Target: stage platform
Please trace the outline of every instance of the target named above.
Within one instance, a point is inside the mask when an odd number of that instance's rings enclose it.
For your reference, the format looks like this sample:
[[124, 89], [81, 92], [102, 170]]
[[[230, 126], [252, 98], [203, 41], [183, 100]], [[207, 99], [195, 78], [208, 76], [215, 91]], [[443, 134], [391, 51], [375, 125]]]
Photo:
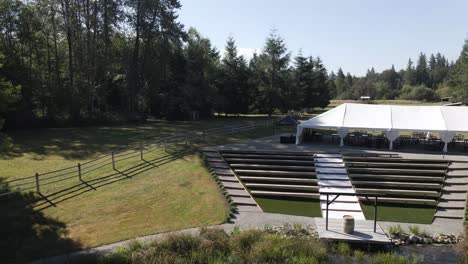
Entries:
[[389, 244], [392, 242], [380, 226], [377, 223], [376, 231], [374, 234], [374, 220], [355, 220], [355, 226], [353, 234], [347, 234], [342, 231], [342, 219], [329, 219], [328, 226], [328, 230], [326, 230], [326, 219], [322, 218], [315, 218], [316, 226], [319, 237], [321, 239], [333, 241], [339, 241], [353, 243], [385, 244]]

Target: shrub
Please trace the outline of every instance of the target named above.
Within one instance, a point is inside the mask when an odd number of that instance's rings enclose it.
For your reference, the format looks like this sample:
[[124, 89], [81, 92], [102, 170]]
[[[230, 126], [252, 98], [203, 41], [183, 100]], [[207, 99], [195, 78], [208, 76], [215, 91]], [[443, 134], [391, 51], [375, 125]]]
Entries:
[[400, 95], [400, 99], [408, 100], [429, 101], [436, 101], [440, 100], [440, 98], [435, 91], [423, 85], [417, 86], [404, 85], [401, 91]]
[[395, 255], [396, 254], [386, 253], [378, 253], [373, 256], [372, 261], [373, 264], [409, 264], [410, 262], [408, 257]]
[[411, 234], [415, 235], [420, 236], [422, 233], [419, 227], [420, 226], [412, 226], [414, 225], [410, 226], [409, 225], [408, 229], [410, 233]]
[[388, 232], [389, 230], [390, 235], [395, 235], [393, 236], [398, 235], [404, 233], [404, 232], [403, 228], [399, 225], [395, 225], [397, 226], [390, 226]]
[[338, 246], [337, 250], [339, 254], [344, 255], [349, 255], [351, 251], [351, 249], [348, 243], [340, 242], [338, 245]]

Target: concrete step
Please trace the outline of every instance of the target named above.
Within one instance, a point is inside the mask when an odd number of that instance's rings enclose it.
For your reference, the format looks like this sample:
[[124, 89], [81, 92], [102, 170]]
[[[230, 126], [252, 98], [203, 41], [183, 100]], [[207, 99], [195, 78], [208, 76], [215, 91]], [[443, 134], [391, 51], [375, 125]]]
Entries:
[[343, 159], [339, 158], [322, 158], [318, 157], [313, 160], [317, 163], [343, 163]]
[[327, 174], [347, 174], [347, 172], [345, 168], [316, 168], [316, 172], [318, 173]]
[[223, 182], [238, 182], [238, 179], [236, 177], [232, 176], [218, 176], [218, 179], [222, 181]]
[[445, 170], [431, 170], [409, 169], [405, 169], [383, 168], [376, 168], [354, 167], [347, 167], [348, 172], [351, 174], [356, 174], [360, 173], [369, 174], [389, 174], [410, 175], [421, 175], [436, 176], [434, 175], [441, 176], [445, 176]]
[[464, 209], [466, 204], [466, 202], [464, 201], [439, 201], [438, 205], [437, 203], [437, 208], [446, 209]]
[[253, 183], [245, 183], [245, 186], [250, 189], [271, 189], [292, 190], [300, 190], [307, 191], [316, 192], [319, 190], [319, 186], [296, 185], [276, 184]]
[[363, 188], [355, 188], [356, 192], [362, 194], [377, 194], [398, 195], [412, 196], [427, 197], [439, 197], [440, 193], [436, 191], [424, 190], [401, 189], [385, 189]]
[[447, 176], [445, 182], [449, 184], [456, 185], [468, 185], [468, 177], [451, 176]]
[[347, 167], [355, 167], [376, 168], [401, 168], [414, 169], [418, 168], [425, 169], [434, 169], [443, 170], [447, 169], [447, 165], [445, 164], [441, 164], [419, 163], [403, 163], [381, 162], [351, 162], [347, 161], [346, 164]]
[[233, 203], [237, 205], [257, 205], [255, 201], [252, 198], [248, 197], [231, 197]]
[[214, 168], [213, 171], [218, 175], [230, 176], [231, 174], [233, 177], [234, 173], [231, 171], [233, 170], [227, 169], [220, 169]]
[[278, 176], [298, 176], [315, 178], [316, 173], [315, 172], [293, 171], [285, 171], [265, 170], [254, 170], [238, 169], [234, 169], [238, 176], [239, 175], [257, 175]]
[[315, 156], [313, 157], [320, 158], [341, 158], [342, 156], [342, 154], [335, 153], [337, 154], [331, 153], [318, 153], [313, 155]]
[[440, 200], [445, 201], [466, 201], [467, 195], [467, 193], [463, 192], [451, 192], [443, 191], [441, 196], [440, 199]]
[[320, 187], [319, 192], [321, 193], [325, 192], [332, 193], [337, 193], [337, 194], [341, 193], [345, 194], [354, 193], [354, 189], [350, 187], [351, 188], [337, 187]]
[[231, 196], [246, 197], [250, 197], [249, 193], [245, 190], [235, 189], [225, 189], [227, 193]]
[[290, 171], [315, 171], [315, 168], [312, 166], [300, 166], [280, 165], [259, 164], [244, 164], [232, 163], [231, 162], [230, 167], [234, 169], [248, 169], [269, 170]]
[[321, 180], [344, 180], [349, 181], [349, 177], [345, 174], [326, 174], [318, 173], [317, 176], [318, 179]]
[[429, 176], [419, 176], [395, 175], [391, 175], [371, 174], [349, 174], [349, 177], [355, 179], [376, 179], [401, 181], [414, 182], [425, 182], [429, 181], [439, 182], [443, 182], [444, 177], [442, 176], [437, 176], [433, 177]]
[[332, 180], [320, 179], [322, 180], [318, 181], [318, 185], [322, 187], [352, 187], [352, 185], [350, 181], [338, 180]]
[[447, 172], [447, 176], [452, 176], [467, 177], [468, 175], [468, 170], [451, 170]]
[[[335, 201], [335, 202], [358, 203], [358, 198], [355, 196], [348, 196], [340, 195]], [[326, 195], [322, 195], [324, 194], [320, 195], [320, 200], [322, 201], [326, 201], [327, 199]], [[329, 201], [333, 200], [334, 197], [335, 199], [335, 195], [329, 195]]]
[[312, 166], [316, 163], [314, 161], [298, 160], [285, 160], [265, 159], [256, 159], [236, 158], [226, 158], [224, 159], [230, 163], [239, 163], [246, 164], [244, 163], [264, 164], [275, 164], [280, 165], [278, 164], [293, 165], [300, 165], [305, 166], [309, 165]]
[[[361, 212], [357, 212], [341, 211], [337, 211], [329, 210], [328, 215], [329, 218], [332, 219], [342, 219], [344, 215], [349, 215], [353, 216], [355, 220], [365, 220], [364, 214]], [[322, 210], [322, 217], [325, 218], [326, 216], [326, 210]]]
[[389, 187], [409, 188], [420, 189], [438, 189], [442, 188], [442, 184], [438, 183], [417, 183], [417, 184], [409, 182], [400, 182], [378, 181], [369, 181], [353, 180], [353, 185], [357, 187], [360, 186], [368, 186]]
[[208, 162], [208, 165], [212, 168], [226, 169], [230, 169], [229, 165], [228, 165], [224, 162]]
[[299, 178], [292, 178], [272, 177], [251, 176], [239, 176], [240, 179], [245, 182], [280, 182], [297, 183], [301, 183], [313, 185], [317, 185], [318, 180], [317, 179]]
[[239, 212], [262, 212], [262, 211], [258, 206], [246, 205], [238, 205], [236, 206]]
[[309, 156], [305, 155], [306, 156], [292, 155], [285, 155], [277, 154], [273, 155], [257, 154], [231, 154], [225, 153], [227, 154], [223, 154], [223, 157], [228, 158], [241, 158], [262, 159], [270, 159], [291, 160], [305, 160], [312, 161], [314, 160], [313, 156]]
[[315, 167], [320, 168], [345, 168], [345, 165], [342, 163], [315, 163]]
[[225, 163], [224, 159], [220, 158], [211, 158], [209, 157], [205, 159], [209, 162], [218, 163]]
[[449, 167], [450, 170], [466, 170], [468, 173], [468, 163], [454, 162], [452, 162]]
[[467, 192], [468, 188], [468, 186], [467, 185], [451, 184], [445, 184], [443, 188], [443, 190], [447, 191], [448, 192]]
[[462, 209], [439, 209], [435, 212], [434, 217], [457, 219], [463, 219], [464, 217], [464, 210]]
[[254, 190], [249, 192], [254, 196], [271, 197], [293, 197], [304, 198], [319, 199], [320, 195], [317, 193], [309, 193], [293, 192], [289, 192], [269, 191], [263, 191]]
[[224, 187], [227, 189], [227, 188], [234, 189], [244, 189], [243, 185], [237, 182], [223, 182]]
[[221, 154], [220, 154], [217, 152], [205, 152], [202, 154], [206, 157], [211, 158], [222, 158]]

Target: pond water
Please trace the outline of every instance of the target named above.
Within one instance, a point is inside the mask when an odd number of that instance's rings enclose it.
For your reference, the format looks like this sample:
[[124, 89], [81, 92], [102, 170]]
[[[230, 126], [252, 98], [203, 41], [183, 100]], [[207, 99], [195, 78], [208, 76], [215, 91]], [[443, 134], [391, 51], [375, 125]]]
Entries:
[[410, 256], [414, 254], [421, 255], [424, 257], [423, 263], [432, 264], [447, 263], [460, 263], [460, 252], [455, 245], [410, 245], [408, 246], [401, 246], [393, 250], [395, 253], [407, 256]]

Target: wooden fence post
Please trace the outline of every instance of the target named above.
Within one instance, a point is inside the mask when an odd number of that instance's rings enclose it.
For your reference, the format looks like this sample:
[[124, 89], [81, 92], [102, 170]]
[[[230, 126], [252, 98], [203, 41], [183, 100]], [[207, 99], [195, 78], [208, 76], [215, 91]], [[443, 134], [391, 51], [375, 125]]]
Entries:
[[36, 189], [37, 193], [40, 193], [40, 188], [39, 177], [39, 173], [37, 173], [35, 174], [36, 184]]
[[78, 171], [79, 181], [83, 182], [82, 181], [81, 169], [81, 165], [79, 162], [77, 166], [78, 167]]
[[112, 166], [115, 171], [115, 162], [114, 155], [114, 151], [111, 152], [112, 162]]
[[145, 160], [143, 158], [143, 145], [144, 144], [140, 143], [140, 156], [141, 160]]

